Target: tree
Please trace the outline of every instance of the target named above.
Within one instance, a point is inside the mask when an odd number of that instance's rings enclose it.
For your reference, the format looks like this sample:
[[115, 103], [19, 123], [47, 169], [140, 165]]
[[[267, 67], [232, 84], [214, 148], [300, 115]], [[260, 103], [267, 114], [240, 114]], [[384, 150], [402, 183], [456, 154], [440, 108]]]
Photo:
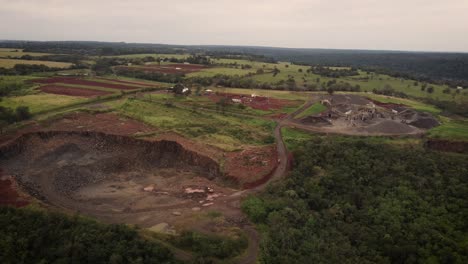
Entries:
[[15, 111], [16, 117], [18, 121], [29, 119], [31, 116], [29, 109], [29, 107], [25, 106], [18, 106]]
[[431, 86], [427, 88], [427, 92], [430, 94], [432, 94], [434, 92], [434, 88], [435, 87]]
[[273, 70], [273, 74], [274, 78], [279, 72], [280, 74], [280, 70], [275, 66]]
[[333, 88], [329, 87], [328, 89], [327, 87], [327, 93], [330, 95], [332, 95], [334, 92]]

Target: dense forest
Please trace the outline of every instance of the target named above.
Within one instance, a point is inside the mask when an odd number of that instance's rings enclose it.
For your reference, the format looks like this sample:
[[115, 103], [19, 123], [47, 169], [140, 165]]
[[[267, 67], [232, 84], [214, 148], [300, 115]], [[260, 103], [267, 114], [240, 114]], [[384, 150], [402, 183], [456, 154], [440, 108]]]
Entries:
[[468, 263], [468, 195], [468, 156], [430, 152], [416, 147], [398, 147], [381, 143], [368, 143], [360, 140], [353, 142], [339, 142], [329, 139], [322, 142], [313, 140], [295, 152], [296, 166], [288, 178], [271, 186], [259, 196], [247, 199], [241, 206], [262, 231], [261, 263]]
[[135, 230], [123, 225], [107, 225], [76, 216], [70, 217], [56, 213], [45, 212], [33, 209], [18, 209], [6, 207], [0, 207], [0, 259], [3, 264], [14, 263], [176, 263], [171, 252], [161, 245], [142, 239]]

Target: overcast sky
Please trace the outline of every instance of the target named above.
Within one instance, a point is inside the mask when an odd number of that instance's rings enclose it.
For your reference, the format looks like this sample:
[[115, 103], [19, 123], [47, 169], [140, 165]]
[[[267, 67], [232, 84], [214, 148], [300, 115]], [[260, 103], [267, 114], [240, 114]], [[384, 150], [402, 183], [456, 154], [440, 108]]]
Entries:
[[395, 50], [448, 51], [468, 51], [468, 0], [292, 0], [136, 0], [132, 1], [108, 0], [0, 0], [0, 39], [37, 40], [86, 40], [181, 44], [204, 44], [249, 45], [303, 48], [389, 49]]

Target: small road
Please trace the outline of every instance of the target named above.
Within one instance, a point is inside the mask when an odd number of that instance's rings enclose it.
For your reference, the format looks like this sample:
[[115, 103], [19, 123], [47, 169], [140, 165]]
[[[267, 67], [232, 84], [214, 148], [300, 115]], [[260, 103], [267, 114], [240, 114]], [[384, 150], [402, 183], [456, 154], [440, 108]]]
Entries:
[[[282, 136], [281, 128], [289, 124], [295, 116], [301, 113], [319, 100], [317, 98], [309, 100], [298, 109], [281, 120], [277, 120], [277, 124], [274, 130], [274, 136], [276, 140], [279, 164], [272, 176], [267, 182], [256, 187], [255, 188], [238, 192], [230, 196], [226, 199], [227, 205], [233, 208], [237, 206], [231, 204], [238, 202], [241, 197], [249, 194], [261, 191], [270, 183], [285, 177], [287, 173], [289, 160], [288, 156], [288, 152]], [[248, 225], [243, 227], [243, 229], [248, 237], [249, 243], [245, 253], [238, 261], [238, 263], [245, 264], [255, 264], [258, 258], [259, 250], [260, 236], [253, 226]]]

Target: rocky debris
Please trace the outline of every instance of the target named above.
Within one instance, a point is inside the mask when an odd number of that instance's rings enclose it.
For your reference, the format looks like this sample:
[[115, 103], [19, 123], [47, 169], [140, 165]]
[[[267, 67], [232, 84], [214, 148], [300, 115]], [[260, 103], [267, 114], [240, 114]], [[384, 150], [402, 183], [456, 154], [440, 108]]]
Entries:
[[435, 118], [431, 117], [425, 117], [423, 118], [418, 118], [418, 119], [414, 121], [409, 123], [411, 125], [419, 128], [428, 129], [435, 127], [440, 125], [440, 124]]
[[206, 201], [214, 201], [214, 199], [220, 196], [220, 194], [211, 194], [207, 196]]
[[202, 209], [199, 207], [194, 207], [190, 210], [195, 211], [199, 211]]
[[184, 192], [187, 194], [203, 193], [205, 193], [205, 190], [203, 189], [197, 189], [188, 187], [187, 189], [186, 187]]
[[149, 192], [153, 192], [155, 189], [155, 184], [152, 184], [148, 186], [143, 188], [144, 191]]
[[171, 213], [175, 216], [179, 216], [183, 214], [182, 213], [177, 211], [175, 211]]
[[211, 203], [207, 203], [201, 205], [204, 207], [207, 207], [212, 205], [215, 203], [212, 202]]

